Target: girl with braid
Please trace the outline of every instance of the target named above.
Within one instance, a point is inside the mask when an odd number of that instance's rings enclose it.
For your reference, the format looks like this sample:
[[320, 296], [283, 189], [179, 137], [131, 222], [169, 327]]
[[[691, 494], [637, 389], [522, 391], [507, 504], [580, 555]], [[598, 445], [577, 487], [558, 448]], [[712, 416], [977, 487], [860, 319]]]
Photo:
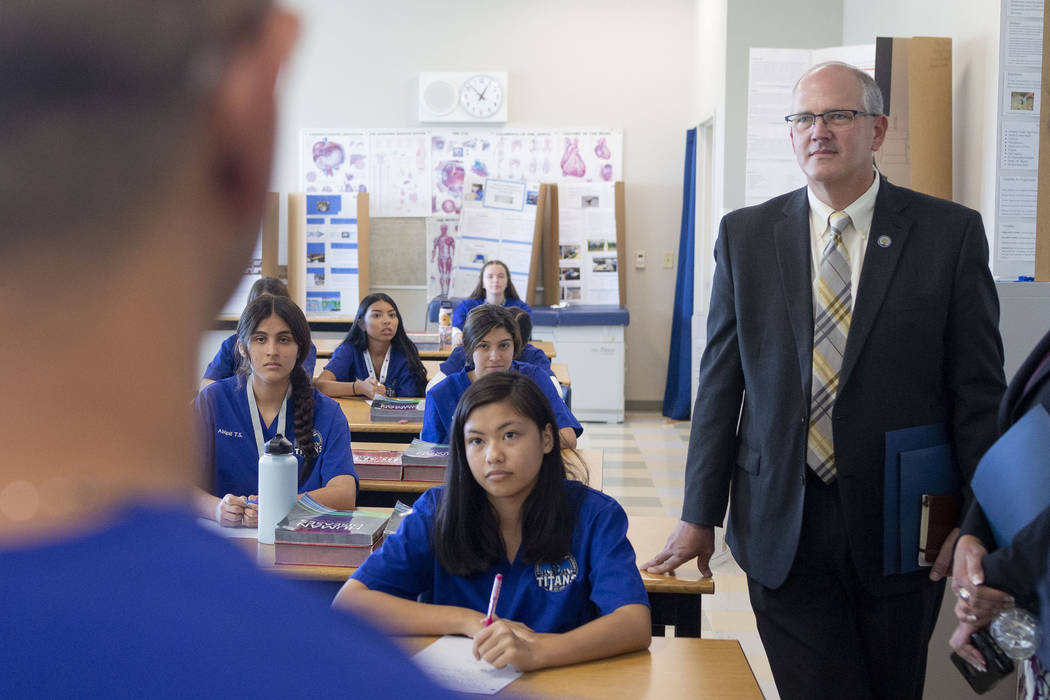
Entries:
[[237, 375], [208, 385], [198, 395], [194, 403], [199, 429], [200, 461], [205, 486], [197, 496], [198, 512], [226, 526], [257, 526], [258, 461], [266, 443], [277, 434], [284, 434], [294, 445], [299, 467], [299, 493], [308, 492], [314, 499], [331, 508], [346, 509], [355, 507], [358, 484], [352, 461], [348, 423], [338, 403], [314, 389], [302, 365], [310, 346], [310, 329], [302, 310], [288, 298], [264, 294], [253, 301], [243, 311], [237, 330], [240, 365]]

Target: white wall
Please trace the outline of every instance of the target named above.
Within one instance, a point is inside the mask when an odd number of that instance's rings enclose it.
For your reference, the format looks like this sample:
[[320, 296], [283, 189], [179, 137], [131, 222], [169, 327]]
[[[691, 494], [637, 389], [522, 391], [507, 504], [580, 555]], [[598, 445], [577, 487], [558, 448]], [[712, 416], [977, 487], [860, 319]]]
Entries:
[[[663, 400], [676, 269], [664, 270], [660, 263], [663, 250], [678, 251], [685, 131], [694, 124], [693, 102], [695, 25], [693, 0], [662, 0], [642, 6], [629, 0], [540, 0], [528, 3], [463, 0], [389, 0], [380, 3], [286, 0], [303, 17], [301, 44], [287, 73], [276, 156], [275, 188], [282, 193], [297, 188], [299, 127], [417, 127], [416, 83], [418, 72], [446, 70], [507, 70], [510, 74], [510, 124], [518, 126], [611, 127], [624, 129], [627, 258], [643, 248], [649, 253], [648, 270], [627, 269], [626, 282], [631, 321], [627, 331], [627, 399], [632, 400]], [[406, 280], [404, 284], [423, 284], [425, 280]]]

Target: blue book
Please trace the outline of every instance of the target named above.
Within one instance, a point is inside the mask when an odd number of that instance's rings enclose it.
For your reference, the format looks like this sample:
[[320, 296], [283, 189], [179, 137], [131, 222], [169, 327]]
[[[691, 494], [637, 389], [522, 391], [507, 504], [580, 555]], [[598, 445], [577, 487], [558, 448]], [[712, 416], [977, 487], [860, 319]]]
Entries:
[[[901, 492], [901, 453], [949, 444], [948, 430], [945, 424], [939, 423], [886, 432], [885, 439], [883, 529], [883, 575], [902, 573], [900, 514]], [[917, 561], [914, 557], [905, 571], [917, 568]], [[914, 541], [918, 543], [918, 530]], [[921, 514], [921, 502], [917, 507]]]
[[1041, 404], [1037, 404], [996, 441], [980, 461], [971, 483], [975, 495], [990, 525], [999, 547], [1007, 546], [1017, 533], [1050, 505], [1050, 416]]
[[959, 475], [950, 445], [942, 444], [922, 449], [900, 452], [899, 533], [900, 550], [899, 561], [899, 573], [904, 573], [918, 569], [922, 501], [924, 494], [961, 494]]

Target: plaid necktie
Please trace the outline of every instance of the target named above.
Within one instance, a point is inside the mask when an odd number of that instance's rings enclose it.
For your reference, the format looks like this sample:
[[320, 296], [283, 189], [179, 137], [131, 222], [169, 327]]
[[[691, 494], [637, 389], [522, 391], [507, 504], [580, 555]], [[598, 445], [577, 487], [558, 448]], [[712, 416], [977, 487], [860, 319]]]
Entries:
[[811, 406], [808, 440], [807, 463], [824, 482], [830, 484], [836, 479], [832, 425], [832, 412], [838, 388], [839, 375], [851, 318], [851, 277], [849, 261], [841, 236], [851, 221], [847, 213], [836, 211], [829, 216], [831, 236], [824, 250], [817, 278], [814, 312], [815, 317]]

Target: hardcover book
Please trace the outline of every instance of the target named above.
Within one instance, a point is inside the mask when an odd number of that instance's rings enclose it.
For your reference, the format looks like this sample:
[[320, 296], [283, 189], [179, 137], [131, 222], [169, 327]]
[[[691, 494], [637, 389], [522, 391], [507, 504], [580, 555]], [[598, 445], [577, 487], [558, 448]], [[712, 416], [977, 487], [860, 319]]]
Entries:
[[416, 438], [402, 454], [403, 478], [408, 481], [426, 481], [439, 482], [444, 481], [445, 472], [449, 458], [449, 446], [426, 442]]
[[355, 471], [360, 479], [387, 480], [402, 480], [402, 465], [401, 458], [402, 452], [397, 450], [378, 450], [352, 449], [352, 453]]
[[285, 518], [278, 523], [275, 530], [275, 562], [279, 564], [303, 564], [349, 566], [358, 566], [379, 546], [390, 513], [361, 509], [350, 511], [341, 511], [327, 508], [304, 494]]
[[421, 423], [424, 415], [424, 405], [422, 399], [393, 399], [377, 394], [372, 400], [370, 411], [370, 420], [377, 422], [398, 422], [403, 421], [417, 423]]

